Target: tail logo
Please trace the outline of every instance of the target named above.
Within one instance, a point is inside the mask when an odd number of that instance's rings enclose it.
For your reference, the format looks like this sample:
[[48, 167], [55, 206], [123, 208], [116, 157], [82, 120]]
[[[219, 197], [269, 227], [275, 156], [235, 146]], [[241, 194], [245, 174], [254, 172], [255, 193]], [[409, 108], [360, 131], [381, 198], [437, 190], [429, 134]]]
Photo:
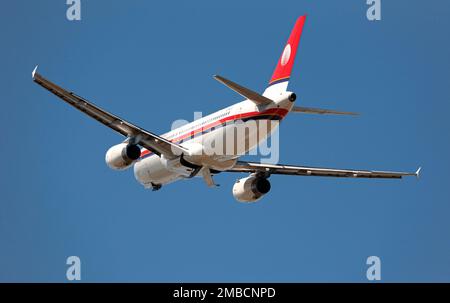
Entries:
[[[272, 89], [274, 92], [278, 93], [281, 91], [286, 91], [292, 68], [294, 63], [297, 50], [306, 16], [300, 16], [297, 20], [285, 45], [280, 57], [277, 62], [275, 69], [269, 82], [269, 87], [279, 83], [283, 83], [283, 85], [277, 87]], [[264, 96], [268, 96], [272, 94], [268, 90]]]
[[284, 49], [283, 54], [282, 52], [281, 62], [280, 62], [282, 66], [285, 66], [288, 62], [290, 58], [291, 52], [291, 47], [289, 43], [288, 43]]

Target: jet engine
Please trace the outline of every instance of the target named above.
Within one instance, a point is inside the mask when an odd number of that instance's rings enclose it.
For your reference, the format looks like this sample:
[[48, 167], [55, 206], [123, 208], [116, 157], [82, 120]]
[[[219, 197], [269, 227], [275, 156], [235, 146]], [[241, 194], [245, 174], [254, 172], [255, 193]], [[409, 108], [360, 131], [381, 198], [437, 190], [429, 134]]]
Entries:
[[257, 201], [270, 191], [271, 186], [269, 181], [265, 177], [261, 177], [253, 175], [248, 176], [248, 177], [237, 180], [233, 187], [233, 197], [240, 202], [255, 202]]
[[108, 166], [113, 169], [118, 170], [123, 170], [129, 167], [139, 158], [141, 153], [140, 148], [136, 145], [126, 143], [122, 143], [111, 147], [106, 153], [105, 160]]

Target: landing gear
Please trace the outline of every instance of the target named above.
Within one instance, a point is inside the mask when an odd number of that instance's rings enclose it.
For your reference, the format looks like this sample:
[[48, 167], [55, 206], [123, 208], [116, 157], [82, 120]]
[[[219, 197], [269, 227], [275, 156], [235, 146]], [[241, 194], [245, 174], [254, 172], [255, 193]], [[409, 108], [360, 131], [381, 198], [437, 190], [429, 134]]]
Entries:
[[190, 174], [187, 178], [191, 178], [197, 175], [200, 170], [202, 169], [202, 166], [191, 163], [188, 161], [184, 159], [184, 154], [181, 154], [180, 159], [180, 164], [188, 168], [192, 169], [191, 173]]
[[157, 184], [151, 183], [152, 187], [152, 191], [155, 191], [159, 190], [162, 186], [161, 184]]

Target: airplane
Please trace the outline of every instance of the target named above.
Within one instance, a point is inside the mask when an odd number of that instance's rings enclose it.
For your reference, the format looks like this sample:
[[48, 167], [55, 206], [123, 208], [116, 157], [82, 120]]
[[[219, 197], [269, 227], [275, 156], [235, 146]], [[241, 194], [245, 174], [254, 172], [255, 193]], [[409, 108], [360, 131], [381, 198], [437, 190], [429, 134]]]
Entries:
[[[355, 113], [316, 108], [295, 106], [296, 94], [287, 90], [292, 69], [305, 22], [307, 16], [300, 16], [296, 21], [265, 91], [261, 94], [218, 75], [213, 76], [218, 81], [245, 98], [245, 100], [201, 118], [161, 135], [157, 135], [104, 110], [85, 99], [51, 82], [38, 73], [36, 66], [32, 73], [32, 80], [72, 106], [127, 138], [120, 143], [113, 146], [106, 152], [105, 161], [112, 169], [121, 170], [134, 166], [134, 177], [146, 188], [157, 190], [170, 183], [195, 176], [202, 177], [209, 187], [216, 187], [213, 176], [221, 172], [238, 173], [248, 173], [246, 177], [237, 180], [233, 186], [232, 193], [235, 199], [240, 202], [256, 202], [269, 192], [271, 187], [268, 178], [273, 175], [317, 176], [355, 178], [386, 178], [399, 179], [406, 176], [419, 176], [420, 168], [415, 172], [404, 172], [339, 169], [250, 162], [239, 160], [243, 153], [248, 152], [270, 137], [277, 128], [280, 121], [290, 113], [355, 115]], [[241, 149], [240, 153], [235, 149], [227, 153], [209, 153], [205, 152], [212, 141], [220, 141], [228, 130], [233, 127], [238, 120], [243, 124], [269, 122], [271, 127], [234, 138]]]

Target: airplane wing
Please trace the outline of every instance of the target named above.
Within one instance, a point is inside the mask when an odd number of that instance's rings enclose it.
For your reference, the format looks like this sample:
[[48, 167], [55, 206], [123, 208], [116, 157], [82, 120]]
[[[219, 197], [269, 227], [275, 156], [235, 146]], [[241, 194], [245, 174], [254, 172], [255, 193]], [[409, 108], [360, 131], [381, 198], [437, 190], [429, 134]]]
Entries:
[[37, 66], [33, 71], [32, 75], [33, 81], [40, 85], [66, 102], [77, 109], [91, 117], [110, 128], [134, 141], [134, 144], [138, 144], [158, 155], [162, 154], [171, 158], [184, 152], [187, 152], [187, 149], [179, 145], [157, 135], [145, 130], [110, 113], [104, 110], [83, 98], [73, 93], [68, 91], [46, 79], [37, 72]]
[[342, 169], [323, 168], [299, 166], [266, 164], [250, 162], [238, 161], [235, 166], [226, 172], [242, 172], [255, 173], [276, 174], [290, 175], [311, 176], [339, 177], [360, 178], [394, 178], [399, 179], [405, 176], [414, 176], [418, 177], [420, 172], [421, 167], [415, 173], [409, 172], [374, 171], [364, 170]]

